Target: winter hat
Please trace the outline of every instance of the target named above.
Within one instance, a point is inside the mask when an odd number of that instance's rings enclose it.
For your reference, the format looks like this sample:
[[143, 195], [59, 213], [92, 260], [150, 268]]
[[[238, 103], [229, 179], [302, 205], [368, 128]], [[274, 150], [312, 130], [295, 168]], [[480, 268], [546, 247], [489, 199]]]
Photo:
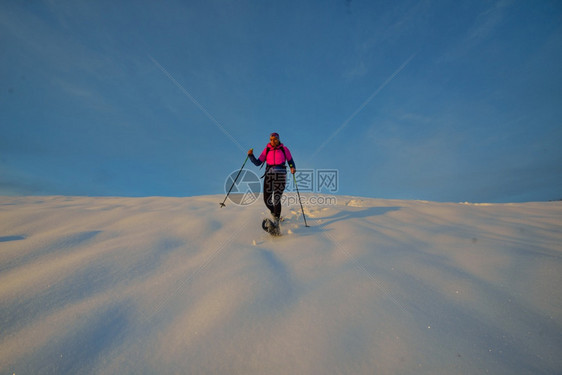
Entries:
[[270, 134], [270, 137], [274, 137], [278, 139], [279, 139], [279, 134], [275, 132], [274, 132]]

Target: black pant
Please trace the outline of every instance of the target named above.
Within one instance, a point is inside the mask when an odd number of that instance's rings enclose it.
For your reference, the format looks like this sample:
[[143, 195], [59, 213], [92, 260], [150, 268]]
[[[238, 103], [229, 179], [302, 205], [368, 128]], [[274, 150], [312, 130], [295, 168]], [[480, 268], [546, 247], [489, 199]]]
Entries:
[[264, 177], [264, 200], [265, 204], [275, 218], [279, 218], [281, 214], [281, 198], [286, 186], [286, 172], [280, 172], [268, 171]]

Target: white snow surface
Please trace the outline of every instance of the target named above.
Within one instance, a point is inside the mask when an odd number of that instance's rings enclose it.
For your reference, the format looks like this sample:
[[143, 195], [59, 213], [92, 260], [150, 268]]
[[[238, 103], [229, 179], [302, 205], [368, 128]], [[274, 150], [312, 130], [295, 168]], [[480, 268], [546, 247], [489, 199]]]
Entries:
[[562, 374], [562, 202], [474, 205], [337, 196], [337, 205], [305, 207], [309, 228], [305, 227], [299, 206], [284, 207], [283, 237], [273, 238], [261, 229], [261, 219], [267, 216], [262, 200], [245, 207], [228, 202], [225, 208], [218, 207], [223, 195], [181, 198], [33, 197], [0, 197], [0, 374], [524, 374]]

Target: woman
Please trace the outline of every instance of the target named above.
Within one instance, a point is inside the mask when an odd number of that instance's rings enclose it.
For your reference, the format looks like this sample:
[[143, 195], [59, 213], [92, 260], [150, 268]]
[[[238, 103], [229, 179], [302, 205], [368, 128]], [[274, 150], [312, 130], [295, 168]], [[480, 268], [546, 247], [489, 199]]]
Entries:
[[285, 163], [287, 162], [293, 175], [296, 171], [295, 166], [290, 150], [280, 142], [278, 133], [272, 133], [270, 136], [270, 141], [257, 160], [253, 154], [253, 149], [248, 150], [248, 154], [250, 159], [254, 165], [259, 166], [266, 162], [266, 170], [264, 176], [264, 200], [265, 204], [270, 211], [274, 219], [274, 223], [278, 228], [281, 211], [281, 198], [286, 186], [286, 168]]

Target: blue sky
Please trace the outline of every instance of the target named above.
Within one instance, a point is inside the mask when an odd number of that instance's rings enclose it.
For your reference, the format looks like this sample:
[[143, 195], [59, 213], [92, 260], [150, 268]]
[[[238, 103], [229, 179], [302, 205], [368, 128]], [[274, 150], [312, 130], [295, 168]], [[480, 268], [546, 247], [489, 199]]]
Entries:
[[562, 4], [558, 1], [345, 1], [21, 1], [9, 0], [0, 2], [0, 195], [48, 195], [185, 196], [223, 193], [227, 175], [241, 166], [248, 148], [263, 149], [272, 131], [277, 131], [294, 156], [298, 169], [338, 169], [339, 194], [386, 198], [452, 201], [509, 202], [562, 199]]

